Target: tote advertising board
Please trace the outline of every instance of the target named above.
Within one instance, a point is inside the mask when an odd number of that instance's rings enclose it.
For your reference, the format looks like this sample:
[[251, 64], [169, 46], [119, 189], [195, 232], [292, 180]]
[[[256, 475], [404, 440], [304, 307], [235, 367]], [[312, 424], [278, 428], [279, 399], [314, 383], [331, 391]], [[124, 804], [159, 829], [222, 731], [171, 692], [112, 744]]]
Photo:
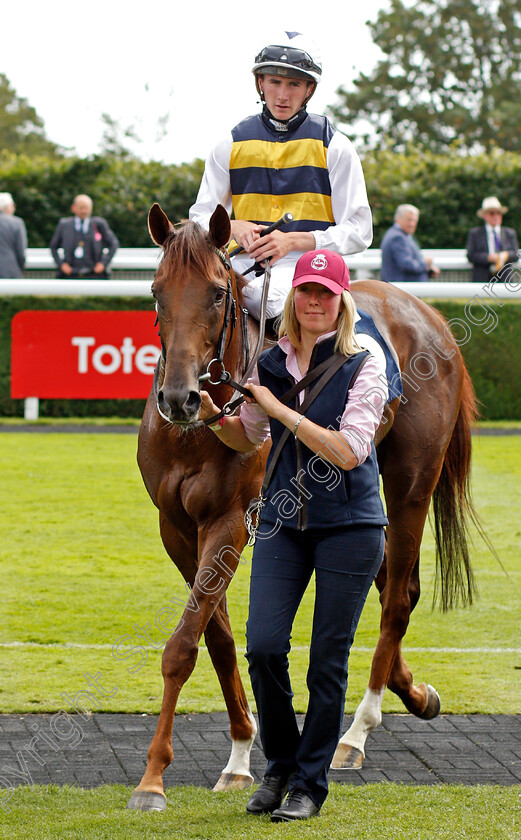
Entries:
[[160, 342], [155, 325], [155, 312], [142, 311], [23, 311], [16, 314], [12, 321], [11, 364], [11, 397], [24, 399], [28, 397], [90, 399], [146, 398], [150, 391], [154, 370], [160, 351]]

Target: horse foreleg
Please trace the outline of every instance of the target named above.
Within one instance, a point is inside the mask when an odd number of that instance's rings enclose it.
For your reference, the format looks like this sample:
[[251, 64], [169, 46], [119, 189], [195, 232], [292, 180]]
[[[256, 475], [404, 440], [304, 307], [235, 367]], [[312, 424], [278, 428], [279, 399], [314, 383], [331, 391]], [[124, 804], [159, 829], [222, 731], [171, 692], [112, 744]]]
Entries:
[[[181, 689], [196, 665], [199, 638], [196, 631], [190, 627], [190, 618], [186, 609], [179, 624], [180, 630], [173, 635], [166, 644], [162, 657], [162, 672], [164, 683], [163, 699], [156, 731], [148, 751], [146, 771], [128, 803], [127, 808], [138, 810], [166, 810], [166, 805], [163, 783], [163, 773], [173, 759], [173, 751], [171, 742], [173, 722], [178, 698]], [[192, 591], [192, 597], [195, 602], [195, 593]]]
[[230, 719], [230, 731], [232, 739], [232, 748], [228, 762], [213, 790], [220, 791], [245, 788], [254, 782], [250, 770], [250, 754], [257, 730], [256, 723], [250, 710], [238, 668], [235, 646], [224, 596], [211, 618], [205, 632], [205, 637], [209, 652], [220, 683]]

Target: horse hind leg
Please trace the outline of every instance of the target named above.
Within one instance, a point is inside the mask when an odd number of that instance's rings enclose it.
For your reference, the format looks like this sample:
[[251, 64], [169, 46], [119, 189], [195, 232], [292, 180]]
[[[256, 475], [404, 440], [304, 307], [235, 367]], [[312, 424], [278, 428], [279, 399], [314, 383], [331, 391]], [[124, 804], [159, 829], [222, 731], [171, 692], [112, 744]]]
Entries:
[[[352, 724], [339, 741], [331, 765], [331, 769], [360, 769], [365, 758], [365, 743], [371, 732], [381, 724], [382, 718], [381, 709], [385, 688], [374, 690], [367, 688], [363, 699], [356, 711]], [[412, 674], [399, 649], [393, 666], [388, 686], [402, 701], [407, 709], [421, 719], [431, 720], [440, 713], [441, 703], [439, 695], [435, 688], [429, 684], [421, 683], [414, 686]]]
[[250, 710], [238, 668], [235, 645], [226, 606], [226, 600], [224, 596], [209, 622], [205, 632], [205, 638], [212, 661], [218, 677], [226, 704], [230, 721], [230, 731], [232, 739], [232, 747], [229, 759], [213, 789], [215, 791], [223, 791], [248, 787], [254, 781], [250, 771], [250, 754], [257, 730], [256, 723]]
[[365, 756], [365, 745], [368, 735], [382, 722], [381, 709], [384, 692], [384, 688], [378, 691], [367, 688], [363, 699], [357, 709], [352, 724], [339, 741], [331, 763], [331, 769], [358, 769], [362, 766]]
[[[340, 740], [331, 765], [333, 769], [359, 769], [365, 757], [365, 744], [368, 736], [381, 722], [381, 706], [386, 685], [398, 695], [408, 710], [417, 716], [429, 719], [439, 714], [440, 704], [439, 696], [434, 688], [423, 683], [414, 686], [412, 673], [406, 664], [401, 652], [401, 642], [405, 634], [411, 614], [419, 598], [419, 546], [428, 509], [426, 504], [416, 506], [414, 520], [411, 514], [403, 520], [403, 525], [409, 521], [409, 528], [402, 527], [397, 512], [393, 518], [389, 515], [390, 525], [387, 530], [386, 562], [376, 579], [382, 605], [382, 612], [380, 636], [373, 658], [369, 686], [357, 710], [352, 724]], [[414, 529], [410, 526], [415, 521]]]

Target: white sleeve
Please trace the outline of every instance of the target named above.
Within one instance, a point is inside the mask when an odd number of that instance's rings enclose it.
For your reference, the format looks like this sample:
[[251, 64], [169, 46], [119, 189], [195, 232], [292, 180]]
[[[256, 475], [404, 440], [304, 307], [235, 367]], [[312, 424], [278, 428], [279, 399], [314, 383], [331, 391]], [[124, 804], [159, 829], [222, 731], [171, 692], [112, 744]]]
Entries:
[[223, 205], [230, 216], [232, 209], [232, 200], [229, 170], [230, 158], [233, 140], [231, 134], [227, 138], [218, 143], [211, 152], [206, 162], [202, 180], [196, 200], [189, 212], [189, 219], [198, 223], [208, 231], [210, 218], [218, 204]]
[[336, 224], [324, 230], [313, 231], [317, 249], [326, 248], [344, 254], [353, 254], [365, 251], [372, 241], [372, 216], [368, 201], [364, 177], [361, 162], [350, 140], [339, 131], [335, 131], [327, 150], [327, 164], [331, 186], [332, 209]]

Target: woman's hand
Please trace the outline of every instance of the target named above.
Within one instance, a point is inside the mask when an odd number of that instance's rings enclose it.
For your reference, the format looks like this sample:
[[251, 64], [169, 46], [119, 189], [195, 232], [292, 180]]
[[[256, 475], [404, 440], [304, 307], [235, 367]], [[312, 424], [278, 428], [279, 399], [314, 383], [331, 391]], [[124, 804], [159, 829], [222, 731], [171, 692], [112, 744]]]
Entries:
[[200, 390], [200, 394], [202, 401], [200, 410], [199, 415], [199, 419], [204, 421], [209, 419], [219, 413], [222, 410], [217, 406], [216, 406], [208, 392], [204, 390]]
[[247, 380], [246, 386], [251, 392], [253, 395], [253, 399], [246, 397], [246, 401], [251, 404], [253, 402], [257, 403], [269, 416], [277, 418], [279, 416], [281, 409], [284, 410], [285, 406], [277, 399], [267, 387], [257, 384], [253, 384], [251, 380]]

